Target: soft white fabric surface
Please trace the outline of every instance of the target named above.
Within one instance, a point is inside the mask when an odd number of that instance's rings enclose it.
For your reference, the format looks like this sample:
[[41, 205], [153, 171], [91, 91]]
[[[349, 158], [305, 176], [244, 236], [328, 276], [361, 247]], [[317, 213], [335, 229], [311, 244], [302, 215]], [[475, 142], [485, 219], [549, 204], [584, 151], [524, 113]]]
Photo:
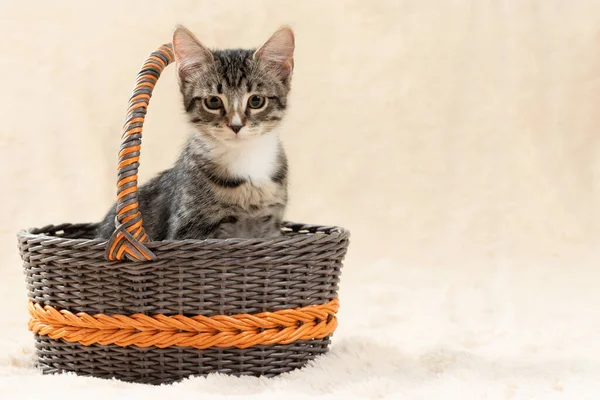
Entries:
[[[39, 398], [58, 399], [100, 395], [104, 398], [143, 399], [185, 398], [228, 399], [302, 399], [319, 398], [342, 399], [597, 399], [600, 392], [600, 343], [598, 339], [600, 324], [594, 306], [600, 303], [595, 265], [589, 260], [510, 260], [497, 258], [489, 263], [467, 268], [457, 263], [438, 268], [398, 264], [388, 260], [375, 261], [363, 268], [354, 268], [344, 276], [339, 328], [330, 354], [317, 360], [307, 368], [272, 379], [216, 377], [190, 379], [171, 386], [157, 388], [74, 376], [40, 376], [30, 365], [32, 356], [31, 341], [23, 326], [25, 319], [16, 306], [0, 341], [0, 399]], [[564, 266], [572, 263], [579, 273], [575, 274]]]
[[[596, 398], [600, 392], [599, 299], [600, 271], [596, 251], [600, 240], [599, 128], [600, 79], [600, 3], [589, 1], [360, 1], [127, 1], [81, 2], [32, 0], [27, 2], [0, 1], [0, 169], [0, 290], [3, 307], [0, 330], [0, 399], [54, 397], [163, 398], [170, 396], [213, 398], [408, 398], [511, 399]], [[118, 139], [126, 103], [137, 70], [148, 53], [167, 40], [176, 23], [186, 23], [209, 47], [257, 46], [282, 22], [292, 25], [297, 34], [296, 68], [289, 116], [282, 131], [291, 162], [291, 201], [288, 217], [294, 220], [347, 226], [354, 234], [342, 284], [340, 325], [331, 354], [309, 368], [273, 380], [237, 379], [217, 376], [187, 381], [171, 387], [153, 388], [67, 376], [41, 377], [31, 368], [32, 342], [26, 327], [24, 284], [14, 235], [21, 228], [52, 223], [98, 220], [113, 200]], [[151, 104], [144, 139], [141, 173], [143, 180], [171, 164], [187, 133], [172, 69], [161, 78]]]

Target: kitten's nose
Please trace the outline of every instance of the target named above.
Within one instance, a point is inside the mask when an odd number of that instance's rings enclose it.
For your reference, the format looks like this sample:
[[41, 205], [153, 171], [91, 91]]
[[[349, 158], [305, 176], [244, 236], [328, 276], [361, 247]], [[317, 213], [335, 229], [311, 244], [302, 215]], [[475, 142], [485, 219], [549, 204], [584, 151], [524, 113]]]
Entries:
[[244, 125], [229, 125], [230, 129], [236, 133], [236, 134], [242, 129]]

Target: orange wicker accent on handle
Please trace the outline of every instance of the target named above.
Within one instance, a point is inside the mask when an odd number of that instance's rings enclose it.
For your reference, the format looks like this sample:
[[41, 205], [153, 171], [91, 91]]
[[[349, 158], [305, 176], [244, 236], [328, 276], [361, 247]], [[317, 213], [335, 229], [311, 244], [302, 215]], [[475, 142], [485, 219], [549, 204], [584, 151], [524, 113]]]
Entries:
[[116, 229], [109, 241], [106, 250], [106, 258], [111, 261], [118, 260], [147, 261], [155, 260], [156, 256], [142, 243], [151, 241], [142, 225], [142, 218], [138, 208], [137, 181], [143, 124], [152, 91], [163, 69], [174, 60], [174, 56], [171, 44], [164, 44], [149, 56], [138, 74], [128, 107], [121, 146], [119, 153], [117, 195], [117, 214], [115, 220]]
[[219, 315], [211, 317], [199, 316], [187, 317], [183, 315], [167, 316], [160, 314], [152, 316], [137, 314], [129, 316], [116, 314], [111, 316], [101, 314], [91, 315], [84, 313], [74, 314], [67, 310], [58, 310], [51, 306], [42, 306], [29, 301], [29, 311], [31, 318], [28, 326], [33, 333], [56, 339], [62, 339], [69, 342], [77, 342], [87, 346], [92, 344], [147, 347], [154, 346], [161, 348], [172, 346], [193, 347], [199, 349], [213, 347], [226, 348], [230, 347], [245, 348], [256, 345], [287, 344], [300, 340], [318, 339], [323, 338], [333, 333], [337, 326], [336, 314], [339, 308], [339, 300], [335, 299], [325, 304], [256, 314]]

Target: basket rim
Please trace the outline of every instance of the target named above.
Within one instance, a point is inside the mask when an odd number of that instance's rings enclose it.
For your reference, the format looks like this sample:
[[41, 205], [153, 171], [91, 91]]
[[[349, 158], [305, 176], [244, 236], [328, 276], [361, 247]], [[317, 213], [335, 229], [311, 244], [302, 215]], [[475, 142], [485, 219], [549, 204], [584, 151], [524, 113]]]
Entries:
[[[228, 244], [241, 245], [263, 245], [284, 243], [293, 238], [289, 235], [282, 235], [277, 237], [267, 238], [233, 238], [219, 239], [215, 238], [197, 239], [185, 239], [181, 240], [173, 239], [158, 241], [151, 241], [147, 242], [148, 247], [152, 248], [156, 246], [167, 245], [205, 244], [210, 245]], [[317, 225], [293, 223], [284, 221], [282, 225], [284, 232], [290, 232], [296, 235], [311, 236], [317, 236], [323, 239], [336, 240], [342, 240], [349, 239], [351, 232], [347, 229], [339, 226], [329, 225]], [[41, 238], [48, 240], [67, 240], [74, 243], [101, 244], [107, 244], [109, 240], [102, 238], [74, 238], [38, 233], [47, 230], [53, 230], [64, 226], [73, 228], [99, 225], [96, 221], [92, 223], [68, 223], [57, 225], [46, 225], [40, 228], [34, 227], [20, 230], [17, 235], [20, 239], [32, 238], [30, 239]], [[312, 233], [310, 230], [316, 230]]]

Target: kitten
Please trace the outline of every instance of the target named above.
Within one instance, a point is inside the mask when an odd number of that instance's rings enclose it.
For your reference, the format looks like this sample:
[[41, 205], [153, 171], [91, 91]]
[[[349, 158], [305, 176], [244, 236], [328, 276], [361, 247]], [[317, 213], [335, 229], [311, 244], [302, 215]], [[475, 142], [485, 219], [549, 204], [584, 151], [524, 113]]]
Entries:
[[[174, 31], [173, 44], [183, 102], [190, 123], [194, 129], [175, 165], [139, 188], [139, 207], [146, 231], [152, 240], [179, 239], [275, 237], [281, 234], [280, 226], [287, 202], [287, 160], [276, 129], [285, 113], [293, 68], [294, 34], [288, 27], [280, 28], [257, 50], [223, 50], [211, 51], [201, 44], [189, 30], [180, 26]], [[115, 209], [114, 205], [98, 227], [98, 237], [109, 238], [114, 231]]]

